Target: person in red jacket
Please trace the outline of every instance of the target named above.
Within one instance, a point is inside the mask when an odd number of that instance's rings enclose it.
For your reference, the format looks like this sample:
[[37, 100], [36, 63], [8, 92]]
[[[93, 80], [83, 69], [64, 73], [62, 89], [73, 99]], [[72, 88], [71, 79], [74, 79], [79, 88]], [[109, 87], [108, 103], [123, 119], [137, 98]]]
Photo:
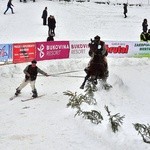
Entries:
[[18, 88], [17, 87], [15, 95], [18, 96], [18, 93], [19, 95], [21, 91], [29, 82], [30, 84], [32, 89], [32, 93], [33, 93], [32, 97], [35, 98], [38, 96], [37, 91], [35, 87], [35, 83], [37, 76], [38, 73], [40, 73], [46, 76], [48, 76], [48, 74], [36, 66], [37, 62], [36, 60], [33, 60], [30, 65], [29, 65], [25, 68], [23, 72], [24, 72], [25, 76], [25, 78]]

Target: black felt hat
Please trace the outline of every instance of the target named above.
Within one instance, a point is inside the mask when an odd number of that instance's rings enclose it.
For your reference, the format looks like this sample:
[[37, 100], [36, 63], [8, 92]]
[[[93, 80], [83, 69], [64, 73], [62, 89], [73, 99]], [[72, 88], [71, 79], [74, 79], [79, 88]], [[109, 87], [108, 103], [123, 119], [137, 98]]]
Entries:
[[37, 61], [34, 59], [34, 61], [33, 59], [31, 63], [35, 63], [36, 65]]

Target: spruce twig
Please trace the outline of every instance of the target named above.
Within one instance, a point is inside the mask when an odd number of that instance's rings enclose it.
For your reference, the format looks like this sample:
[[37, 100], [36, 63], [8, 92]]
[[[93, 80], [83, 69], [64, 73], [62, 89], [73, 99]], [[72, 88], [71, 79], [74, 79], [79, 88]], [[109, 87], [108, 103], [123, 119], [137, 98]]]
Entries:
[[69, 96], [70, 97], [69, 100], [69, 104], [68, 102], [67, 107], [75, 108], [79, 108], [82, 103], [84, 102], [90, 105], [92, 104], [96, 104], [96, 100], [92, 97], [90, 96], [86, 93], [85, 95], [81, 94], [77, 95], [76, 91], [75, 93], [74, 93], [70, 91], [66, 91], [68, 92], [63, 92], [63, 94]]
[[92, 104], [96, 105], [97, 103], [95, 97], [94, 99], [94, 94], [95, 90], [94, 90], [92, 85], [89, 83], [86, 85], [85, 94], [87, 97], [87, 102], [89, 105]]
[[138, 131], [138, 135], [139, 133], [141, 135], [143, 140], [145, 143], [149, 143], [150, 145], [150, 126], [148, 123], [147, 127], [145, 124], [136, 123], [134, 124], [133, 125], [136, 131]]
[[111, 124], [112, 131], [115, 133], [117, 130], [118, 132], [118, 128], [122, 125], [120, 124], [123, 124], [123, 118], [124, 120], [125, 116], [120, 116], [120, 114], [118, 113], [114, 115], [111, 115], [109, 110], [107, 105], [106, 107], [105, 105], [105, 110], [107, 111], [109, 118], [109, 120]]
[[92, 123], [97, 124], [101, 123], [103, 119], [103, 116], [100, 114], [102, 113], [95, 110], [89, 111], [83, 111], [80, 109], [78, 109], [77, 114], [76, 112], [75, 117], [77, 115], [81, 115], [84, 117], [82, 118], [89, 119]]
[[63, 92], [65, 96], [66, 95], [70, 97], [69, 100], [69, 104], [68, 102], [67, 107], [75, 108], [79, 108], [82, 102], [84, 102], [86, 98], [86, 96], [81, 94], [77, 95], [76, 91], [75, 93], [74, 93], [70, 91], [66, 91], [68, 92]]

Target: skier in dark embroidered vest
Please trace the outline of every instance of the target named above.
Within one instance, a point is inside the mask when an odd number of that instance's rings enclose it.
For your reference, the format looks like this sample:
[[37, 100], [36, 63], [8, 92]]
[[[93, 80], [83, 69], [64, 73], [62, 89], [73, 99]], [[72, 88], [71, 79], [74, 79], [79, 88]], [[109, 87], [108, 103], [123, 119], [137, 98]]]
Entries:
[[25, 78], [18, 88], [17, 87], [15, 95], [18, 96], [16, 95], [20, 94], [21, 90], [29, 83], [30, 83], [32, 89], [32, 93], [33, 93], [32, 97], [35, 98], [38, 96], [37, 91], [35, 87], [35, 83], [37, 76], [38, 73], [42, 74], [46, 76], [50, 76], [48, 74], [36, 66], [37, 61], [35, 60], [33, 60], [30, 65], [29, 65], [25, 68], [23, 72], [25, 73]]

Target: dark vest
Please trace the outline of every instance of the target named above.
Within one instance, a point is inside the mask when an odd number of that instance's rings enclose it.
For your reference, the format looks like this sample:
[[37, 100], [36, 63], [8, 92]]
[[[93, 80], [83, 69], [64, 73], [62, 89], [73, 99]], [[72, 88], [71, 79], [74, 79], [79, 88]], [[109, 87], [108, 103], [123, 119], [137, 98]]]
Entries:
[[37, 69], [37, 65], [36, 67], [32, 67], [32, 65], [29, 65], [27, 72], [30, 74], [30, 78], [29, 76], [25, 75], [25, 77], [28, 81], [29, 77], [31, 80], [32, 81], [36, 80], [37, 76], [37, 72], [38, 74]]

